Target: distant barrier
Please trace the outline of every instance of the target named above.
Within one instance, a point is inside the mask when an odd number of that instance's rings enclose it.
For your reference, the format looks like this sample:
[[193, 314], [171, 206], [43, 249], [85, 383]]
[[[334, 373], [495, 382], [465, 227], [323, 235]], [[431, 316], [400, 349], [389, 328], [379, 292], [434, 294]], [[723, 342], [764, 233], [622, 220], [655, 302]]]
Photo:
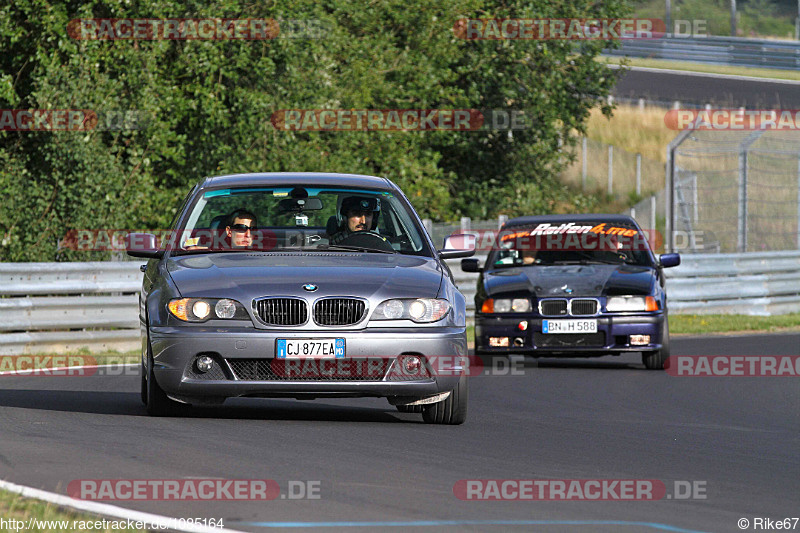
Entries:
[[[766, 316], [800, 312], [800, 252], [782, 252], [730, 254], [683, 254], [681, 266], [663, 270], [666, 274], [669, 312], [677, 314], [737, 314]], [[458, 261], [448, 261], [461, 291], [467, 299], [468, 315], [470, 319], [474, 316], [474, 299], [478, 274], [462, 272]], [[482, 266], [486, 259], [483, 255], [480, 259]]]
[[658, 39], [621, 40], [619, 48], [605, 50], [604, 54], [608, 55], [683, 61], [690, 61], [720, 65], [784, 69], [800, 69], [800, 45], [799, 41], [768, 40], [718, 36], [696, 37], [670, 37]]
[[[138, 295], [142, 280], [138, 262], [93, 262], [89, 263], [0, 263], [0, 355], [12, 355], [26, 353], [59, 353], [86, 348], [93, 352], [107, 350], [130, 351], [139, 349]], [[685, 254], [679, 267], [665, 269], [670, 312], [681, 314], [736, 314], [769, 316], [800, 311], [800, 251], [733, 254]], [[460, 289], [467, 299], [469, 321], [473, 318], [477, 274], [461, 272], [460, 261], [448, 261]]]

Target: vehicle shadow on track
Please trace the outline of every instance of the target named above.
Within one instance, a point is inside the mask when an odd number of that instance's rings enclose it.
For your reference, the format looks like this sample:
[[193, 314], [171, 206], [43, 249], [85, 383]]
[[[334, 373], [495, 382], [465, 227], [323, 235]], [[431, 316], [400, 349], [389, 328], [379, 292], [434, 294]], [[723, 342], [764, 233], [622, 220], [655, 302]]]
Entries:
[[[419, 414], [400, 414], [389, 406], [385, 409], [344, 405], [335, 405], [316, 402], [310, 403], [292, 400], [252, 399], [231, 399], [223, 406], [203, 406], [183, 408], [177, 416], [181, 418], [226, 419], [247, 419], [291, 421], [377, 422], [386, 423], [423, 423]], [[148, 416], [137, 393], [64, 390], [11, 389], [0, 390], [0, 407], [7, 407], [76, 413], [101, 414], [142, 417]]]
[[536, 358], [513, 354], [509, 355], [487, 355], [483, 354], [478, 356], [483, 363], [485, 371], [491, 375], [491, 370], [512, 367], [527, 370], [540, 369], [594, 369], [617, 370], [645, 370], [644, 366], [640, 361], [640, 355], [636, 353], [629, 357], [622, 359], [618, 356], [584, 357], [542, 358]]

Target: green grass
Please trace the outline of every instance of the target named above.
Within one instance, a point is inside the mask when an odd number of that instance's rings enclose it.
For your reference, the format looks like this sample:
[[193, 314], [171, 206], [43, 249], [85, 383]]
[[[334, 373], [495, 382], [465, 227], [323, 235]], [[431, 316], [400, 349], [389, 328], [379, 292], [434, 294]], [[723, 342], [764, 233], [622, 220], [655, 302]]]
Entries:
[[736, 315], [688, 315], [670, 314], [670, 334], [690, 334], [694, 335], [701, 334], [744, 332], [775, 332], [800, 330], [800, 313], [790, 314], [766, 317], [760, 316]]
[[[766, 39], [792, 39], [794, 35], [794, 19], [796, 15], [796, 3], [776, 0], [748, 0], [738, 2], [737, 11], [737, 36], [742, 37]], [[673, 20], [701, 20], [705, 22], [705, 28], [699, 30], [708, 35], [723, 36], [731, 36], [730, 9], [730, 0], [673, 0], [671, 16]], [[633, 8], [633, 16], [640, 18], [665, 18], [665, 0], [633, 0], [631, 4]], [[675, 28], [667, 28], [671, 32]]]
[[[626, 63], [632, 66], [678, 70], [716, 74], [723, 74], [772, 79], [795, 80], [800, 80], [800, 70], [790, 70], [742, 67], [706, 64], [687, 61], [676, 61], [642, 58], [626, 58]], [[623, 59], [616, 57], [609, 57], [601, 56], [597, 60], [610, 64], [620, 64]]]
[[[102, 516], [76, 512], [71, 510], [61, 508], [53, 504], [30, 498], [25, 498], [15, 493], [0, 489], [0, 516], [5, 522], [2, 531], [15, 531], [9, 524], [8, 520], [26, 521], [32, 517], [45, 521], [69, 521], [66, 528], [53, 524], [48, 527], [44, 524], [39, 524], [40, 527], [27, 528], [27, 523], [22, 527], [17, 524], [17, 531], [36, 532], [70, 532], [89, 529], [73, 529], [73, 521], [95, 522], [104, 518]], [[147, 531], [138, 529], [114, 529], [101, 527], [97, 529], [93, 528], [92, 531], [108, 532], [131, 531]], [[123, 524], [126, 520], [106, 518], [108, 522], [115, 520]]]

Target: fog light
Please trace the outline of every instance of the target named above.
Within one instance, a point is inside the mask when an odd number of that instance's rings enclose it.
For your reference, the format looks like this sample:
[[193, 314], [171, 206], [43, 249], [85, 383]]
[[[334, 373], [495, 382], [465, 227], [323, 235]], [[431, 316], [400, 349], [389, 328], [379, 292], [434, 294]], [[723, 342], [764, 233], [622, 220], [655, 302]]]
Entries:
[[415, 375], [419, 373], [421, 366], [421, 362], [419, 357], [415, 356], [408, 356], [403, 359], [403, 365], [404, 371], [408, 374]]
[[646, 345], [650, 344], [650, 335], [630, 335], [630, 345]]
[[212, 367], [214, 362], [212, 358], [207, 356], [202, 356], [197, 358], [196, 363], [196, 367], [199, 372], [203, 373], [207, 373]]
[[524, 345], [524, 339], [520, 337], [518, 337], [514, 339], [514, 346], [516, 347], [520, 347]]
[[489, 337], [489, 345], [492, 347], [509, 347], [509, 337]]

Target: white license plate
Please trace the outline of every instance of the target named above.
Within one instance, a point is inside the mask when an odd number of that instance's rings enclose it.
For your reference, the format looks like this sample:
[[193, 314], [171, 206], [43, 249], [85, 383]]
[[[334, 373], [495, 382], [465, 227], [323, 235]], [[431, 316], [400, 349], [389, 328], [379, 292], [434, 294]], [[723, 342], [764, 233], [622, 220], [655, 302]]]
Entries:
[[337, 358], [341, 358], [345, 357], [345, 342], [343, 338], [336, 338], [334, 339], [277, 339], [276, 353], [276, 357], [280, 359], [287, 359], [310, 358], [316, 359]]
[[542, 331], [545, 334], [597, 333], [597, 319], [563, 319], [561, 320], [543, 320]]

